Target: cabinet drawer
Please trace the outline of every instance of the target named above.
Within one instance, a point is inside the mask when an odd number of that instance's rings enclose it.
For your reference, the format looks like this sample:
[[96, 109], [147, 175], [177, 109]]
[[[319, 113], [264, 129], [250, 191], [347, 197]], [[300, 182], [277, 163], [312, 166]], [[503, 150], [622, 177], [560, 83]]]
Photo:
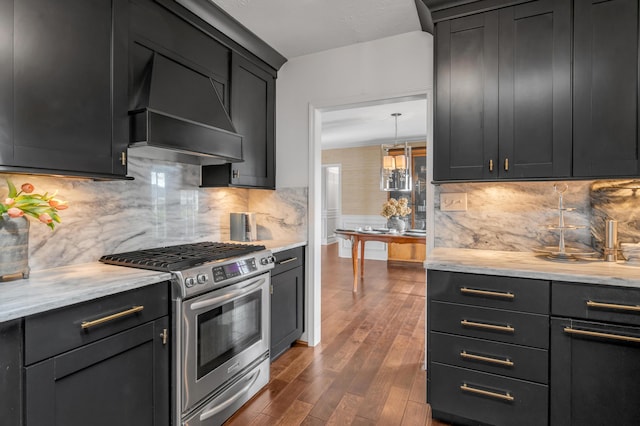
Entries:
[[431, 302], [429, 316], [431, 324], [430, 330], [486, 339], [547, 349], [549, 344], [549, 318], [545, 315], [515, 312], [511, 311], [455, 304], [444, 302]]
[[286, 271], [303, 265], [304, 261], [304, 247], [298, 247], [292, 249], [286, 250], [279, 252], [273, 254], [276, 259], [274, 268], [271, 273], [271, 275], [276, 275]]
[[544, 314], [549, 314], [550, 298], [549, 281], [520, 278], [450, 272], [429, 270], [427, 283], [430, 299], [458, 303]]
[[546, 350], [490, 341], [481, 339], [457, 336], [435, 332], [431, 332], [431, 358], [433, 362], [445, 363], [453, 365], [535, 382], [548, 384], [548, 351]]
[[539, 426], [548, 424], [548, 386], [529, 382], [437, 363], [432, 363], [429, 373], [431, 381], [429, 392], [429, 399], [433, 412], [433, 417], [438, 418], [440, 413], [454, 414], [458, 417], [493, 425], [532, 425]]
[[552, 282], [552, 315], [612, 322], [634, 325], [640, 325], [640, 289], [617, 287], [602, 285], [593, 285], [576, 283]]
[[[55, 310], [27, 317], [25, 321], [25, 365], [36, 362], [131, 328], [169, 314], [169, 284], [165, 282], [160, 284], [152, 285]], [[109, 319], [100, 323], [103, 318]], [[95, 321], [95, 325], [90, 324]]]

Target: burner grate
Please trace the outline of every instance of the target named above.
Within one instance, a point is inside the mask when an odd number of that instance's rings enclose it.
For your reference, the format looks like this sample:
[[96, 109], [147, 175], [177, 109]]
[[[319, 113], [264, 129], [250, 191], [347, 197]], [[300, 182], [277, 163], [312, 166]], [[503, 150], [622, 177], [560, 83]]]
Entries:
[[266, 249], [264, 245], [253, 245], [211, 242], [196, 243], [170, 246], [102, 256], [99, 260], [104, 263], [122, 266], [126, 266], [167, 272], [183, 270], [207, 262], [231, 258]]

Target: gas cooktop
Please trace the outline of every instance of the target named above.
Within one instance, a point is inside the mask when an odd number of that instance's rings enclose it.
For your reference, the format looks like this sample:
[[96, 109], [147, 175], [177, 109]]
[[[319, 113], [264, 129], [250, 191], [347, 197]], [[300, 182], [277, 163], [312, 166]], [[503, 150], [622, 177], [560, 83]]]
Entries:
[[148, 249], [102, 256], [99, 260], [103, 263], [167, 272], [181, 271], [208, 262], [232, 258], [267, 249], [262, 245], [253, 245], [215, 242], [202, 242], [197, 243], [178, 245]]

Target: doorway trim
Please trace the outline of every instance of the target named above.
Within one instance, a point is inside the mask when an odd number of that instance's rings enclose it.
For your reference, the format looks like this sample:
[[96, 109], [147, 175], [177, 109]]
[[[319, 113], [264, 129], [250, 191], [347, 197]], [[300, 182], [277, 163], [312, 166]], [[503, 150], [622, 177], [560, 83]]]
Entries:
[[[426, 121], [427, 125], [427, 183], [432, 181], [433, 126], [432, 113], [433, 103], [432, 88], [398, 93], [382, 94], [335, 99], [310, 101], [308, 110], [309, 128], [309, 199], [308, 258], [307, 291], [308, 297], [306, 302], [307, 316], [308, 346], [315, 346], [321, 342], [321, 252], [321, 221], [322, 217], [321, 188], [322, 173], [321, 154], [322, 113], [334, 109], [341, 109], [347, 107], [356, 107], [360, 104], [367, 104], [388, 102], [408, 97], [424, 96], [427, 103]], [[427, 184], [427, 257], [433, 247], [433, 185]]]

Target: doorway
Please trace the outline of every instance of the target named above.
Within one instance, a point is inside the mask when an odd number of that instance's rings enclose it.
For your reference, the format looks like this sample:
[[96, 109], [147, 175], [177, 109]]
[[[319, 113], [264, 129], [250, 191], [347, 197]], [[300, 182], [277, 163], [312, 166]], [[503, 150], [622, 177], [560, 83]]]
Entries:
[[337, 164], [323, 165], [322, 168], [322, 238], [321, 245], [327, 245], [337, 243], [337, 236], [334, 231], [339, 227], [341, 212], [341, 165]]

